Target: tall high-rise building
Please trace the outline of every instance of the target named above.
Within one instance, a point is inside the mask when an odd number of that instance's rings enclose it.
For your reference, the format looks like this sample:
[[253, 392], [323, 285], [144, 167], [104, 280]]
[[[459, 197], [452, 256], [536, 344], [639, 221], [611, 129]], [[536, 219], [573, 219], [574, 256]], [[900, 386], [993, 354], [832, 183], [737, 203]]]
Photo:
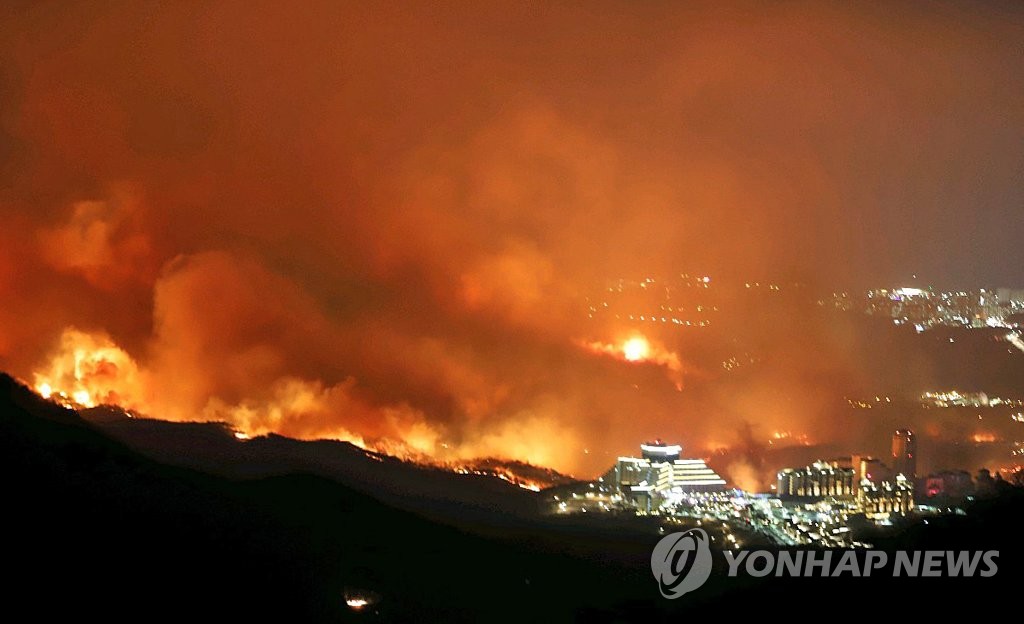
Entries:
[[914, 434], [910, 429], [899, 429], [894, 432], [892, 443], [892, 448], [893, 470], [896, 475], [902, 474], [909, 479], [913, 479], [916, 473], [916, 442]]

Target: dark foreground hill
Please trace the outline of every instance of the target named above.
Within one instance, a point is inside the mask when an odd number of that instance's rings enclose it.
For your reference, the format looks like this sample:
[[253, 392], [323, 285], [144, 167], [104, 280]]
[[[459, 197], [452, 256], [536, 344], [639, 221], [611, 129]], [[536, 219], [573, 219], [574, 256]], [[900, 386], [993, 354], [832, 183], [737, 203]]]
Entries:
[[[549, 542], [535, 548], [523, 531], [508, 539], [490, 539], [465, 533], [383, 504], [330, 479], [308, 474], [284, 474], [251, 479], [231, 479], [153, 461], [108, 437], [73, 411], [45, 401], [7, 376], [0, 376], [0, 485], [4, 493], [4, 525], [9, 543], [2, 561], [13, 584], [6, 587], [7, 609], [28, 613], [40, 621], [96, 615], [107, 621], [146, 621], [178, 617], [192, 620], [330, 622], [348, 619], [398, 621], [567, 621], [587, 612], [600, 613], [651, 587], [645, 569], [563, 554]], [[373, 592], [380, 602], [360, 613], [345, 606], [345, 592]], [[645, 558], [648, 544], [635, 548]], [[592, 592], [593, 586], [605, 586], [609, 591]]]
[[308, 473], [339, 481], [354, 489], [395, 506], [451, 520], [535, 517], [538, 510], [537, 494], [494, 477], [459, 473], [412, 463], [362, 449], [346, 442], [325, 440], [301, 441], [274, 435], [264, 436], [242, 441], [236, 438], [232, 430], [220, 423], [179, 423], [127, 416], [123, 411], [105, 406], [83, 411], [82, 417], [106, 433], [144, 455], [160, 462], [233, 478], [249, 479], [291, 473]]
[[[531, 523], [468, 533], [382, 503], [335, 480], [308, 474], [285, 474], [236, 480], [161, 463], [140, 455], [82, 420], [78, 414], [43, 400], [6, 376], [0, 376], [0, 482], [3, 494], [4, 586], [0, 617], [13, 622], [20, 613], [32, 621], [57, 621], [70, 618], [141, 622], [160, 620], [254, 622], [429, 621], [678, 621], [696, 616], [737, 617], [776, 613], [806, 614], [845, 621], [855, 604], [890, 604], [896, 595], [908, 610], [922, 617], [957, 605], [976, 610], [1013, 601], [1008, 589], [1021, 583], [1020, 496], [987, 502], [969, 515], [918, 526], [886, 543], [893, 548], [1001, 548], [999, 574], [993, 578], [767, 578], [725, 578], [724, 556], [716, 552], [713, 577], [699, 590], [677, 601], [662, 600], [648, 569], [648, 556], [657, 537], [604, 518], [589, 526]], [[346, 592], [379, 597], [379, 602], [358, 613], [345, 606]]]

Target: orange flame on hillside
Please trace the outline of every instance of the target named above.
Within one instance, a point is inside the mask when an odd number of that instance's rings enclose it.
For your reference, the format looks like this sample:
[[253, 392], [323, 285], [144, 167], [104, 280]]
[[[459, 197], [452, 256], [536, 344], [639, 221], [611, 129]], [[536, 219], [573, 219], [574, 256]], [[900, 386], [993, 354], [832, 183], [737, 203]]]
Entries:
[[62, 334], [58, 351], [45, 367], [34, 373], [34, 387], [42, 396], [70, 406], [93, 407], [102, 404], [118, 405], [127, 409], [136, 409], [142, 406], [144, 397], [143, 384], [143, 375], [131, 357], [104, 334], [89, 334], [69, 327]]
[[[508, 468], [482, 465], [481, 457], [503, 458], [503, 449], [516, 454], [505, 459], [528, 457], [518, 441], [521, 430], [491, 429], [484, 436], [464, 436], [460, 444], [443, 442], [445, 430], [428, 422], [422, 413], [407, 405], [373, 406], [360, 397], [353, 378], [334, 385], [293, 377], [281, 377], [260, 396], [231, 402], [212, 395], [197, 412], [185, 414], [185, 419], [228, 423], [239, 442], [274, 433], [301, 440], [325, 439], [348, 442], [373, 453], [462, 473], [495, 477], [522, 488], [536, 491], [551, 484], [542, 479], [526, 477]], [[160, 378], [140, 364], [104, 333], [90, 333], [67, 327], [47, 361], [33, 372], [34, 388], [41, 396], [74, 410], [110, 404], [148, 417], [173, 418], [181, 412], [161, 394]], [[524, 430], [548, 432], [538, 438], [557, 440], [567, 435], [544, 419], [535, 418], [519, 423]], [[374, 430], [365, 432], [339, 425], [339, 416], [350, 418], [356, 423], [376, 422]], [[544, 454], [544, 445], [535, 445], [537, 465], [548, 463], [554, 456]]]

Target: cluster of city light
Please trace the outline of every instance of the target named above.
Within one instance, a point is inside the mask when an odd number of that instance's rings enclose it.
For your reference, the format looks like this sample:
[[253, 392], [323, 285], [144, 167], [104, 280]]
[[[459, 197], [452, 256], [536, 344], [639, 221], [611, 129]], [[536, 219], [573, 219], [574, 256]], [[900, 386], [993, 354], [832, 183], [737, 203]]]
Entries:
[[742, 360], [739, 357], [733, 356], [722, 362], [723, 369], [727, 371], [732, 371], [746, 365], [756, 363], [758, 358], [752, 357], [749, 353], [745, 353]]
[[[895, 325], [911, 325], [920, 333], [938, 326], [973, 328], [1015, 328], [1016, 324], [1007, 320], [1012, 315], [1024, 309], [1024, 290], [996, 289], [981, 289], [969, 291], [953, 291], [939, 292], [917, 288], [904, 287], [891, 289], [877, 289], [868, 291], [863, 299], [858, 300], [845, 293], [832, 295], [832, 303], [835, 308], [846, 311], [861, 309], [869, 314], [891, 317]], [[825, 300], [818, 300], [819, 305], [825, 305]]]
[[873, 409], [877, 405], [884, 403], [892, 403], [892, 397], [877, 395], [872, 398], [864, 399], [856, 399], [846, 398], [848, 405], [856, 409]]
[[[867, 548], [871, 545], [855, 540], [850, 525], [851, 517], [862, 515], [878, 525], [889, 526], [911, 513], [932, 514], [965, 513], [955, 504], [947, 503], [940, 507], [919, 506], [915, 498], [914, 463], [916, 452], [912, 431], [899, 428], [893, 436], [894, 466], [890, 469], [875, 458], [857, 455], [817, 461], [805, 467], [781, 469], [771, 494], [756, 494], [729, 488], [701, 459], [679, 459], [683, 447], [658, 441], [641, 444], [642, 457], [619, 457], [616, 464], [598, 480], [561, 489], [549, 501], [551, 511], [560, 514], [631, 511], [637, 515], [660, 517], [662, 533], [671, 525], [707, 526], [710, 536], [713, 524], [722, 523], [717, 539], [723, 548], [731, 548], [740, 543], [732, 528], [758, 533], [777, 545], [811, 545], [827, 548]], [[943, 492], [954, 498], [961, 495], [960, 474], [966, 478], [968, 500], [974, 487], [968, 472], [945, 471], [922, 477], [916, 485], [928, 484], [929, 498]], [[967, 439], [981, 445], [1001, 441], [994, 433], [976, 430]], [[769, 443], [793, 439], [807, 439], [786, 429], [771, 432]], [[1013, 442], [1013, 457], [1024, 456], [1024, 442]]]
[[950, 407], [997, 407], [1001, 406], [1014, 407], [1024, 406], [1024, 400], [1002, 397], [990, 396], [983, 392], [976, 392], [962, 393], [956, 390], [925, 392], [921, 394], [921, 400], [925, 405], [945, 408]]
[[[650, 323], [672, 324], [681, 327], [707, 327], [712, 325], [708, 315], [719, 310], [717, 306], [700, 303], [681, 305], [679, 294], [686, 289], [709, 290], [712, 280], [710, 276], [682, 274], [678, 280], [659, 280], [649, 277], [636, 281], [619, 279], [617, 283], [606, 288], [606, 295], [587, 299], [587, 317], [592, 318], [602, 315], [612, 316], [617, 320]], [[696, 317], [683, 315], [688, 311], [696, 312]], [[691, 300], [694, 295], [690, 294], [681, 298]], [[652, 296], [661, 301], [651, 301]]]
[[[898, 288], [869, 290], [859, 297], [846, 292], [832, 292], [830, 301], [835, 308], [846, 311], [859, 310], [869, 314], [890, 316], [894, 324], [912, 326], [919, 333], [940, 326], [974, 328], [1016, 328], [1017, 324], [1009, 320], [1013, 314], [1024, 311], [1024, 290], [986, 289], [939, 292], [915, 287], [896, 287]], [[588, 308], [588, 317], [593, 318], [599, 314], [613, 314], [616, 320], [669, 323], [690, 327], [707, 327], [712, 323], [708, 318], [690, 319], [680, 317], [678, 313], [686, 309], [677, 302], [661, 303], [656, 311], [622, 310], [617, 303], [613, 306], [606, 297]], [[605, 290], [615, 296], [643, 292], [660, 294], [667, 300], [676, 299], [673, 293], [682, 287], [707, 289], [712, 281], [709, 276], [682, 274], [679, 281], [657, 280], [649, 276], [638, 281], [620, 280]], [[772, 293], [782, 291], [779, 283], [743, 282], [746, 289], [764, 289]], [[1012, 332], [1005, 338], [1023, 352], [1024, 344], [1018, 333]], [[696, 312], [719, 311], [717, 306], [695, 305]], [[816, 300], [819, 306], [825, 306], [829, 300], [824, 298]]]
[[855, 501], [840, 502], [834, 501], [823, 501], [815, 503], [795, 504], [778, 503], [766, 505], [765, 522], [764, 531], [787, 545], [806, 545], [813, 544], [825, 547], [836, 547], [843, 548], [864, 546], [852, 539], [847, 523], [850, 516], [860, 511]]
[[732, 529], [733, 525], [764, 535], [776, 543], [786, 545], [812, 544], [827, 547], [864, 547], [865, 545], [853, 540], [847, 524], [850, 516], [861, 511], [856, 500], [841, 501], [825, 500], [813, 503], [786, 503], [777, 498], [753, 495], [738, 491], [713, 494], [707, 493], [688, 494], [668, 499], [659, 511], [669, 523], [680, 523], [682, 518], [696, 518], [698, 525], [711, 529], [720, 523], [726, 548], [735, 548], [741, 545]]
[[[663, 533], [675, 525], [687, 526], [693, 523], [706, 529], [714, 542], [720, 542], [722, 548], [735, 548], [741, 545], [734, 528], [757, 533], [780, 545], [811, 545], [828, 548], [870, 548], [871, 545], [855, 540], [849, 526], [850, 518], [861, 513], [879, 525], [891, 525], [895, 517], [913, 510], [926, 515], [949, 513], [963, 514], [962, 510], [951, 505], [943, 508], [920, 507], [914, 502], [912, 483], [901, 474], [888, 481], [876, 482], [865, 479], [840, 495], [832, 494], [792, 499], [771, 495], [752, 494], [740, 490], [692, 491], [676, 488], [662, 491], [659, 496], [660, 504], [649, 509], [635, 504], [621, 491], [600, 479], [596, 482], [578, 485], [584, 490], [551, 497], [551, 511], [562, 514], [618, 511], [630, 508], [636, 515], [660, 517]], [[836, 471], [830, 463], [818, 462], [809, 467], [814, 473]], [[1018, 454], [1024, 455], [1024, 448], [1017, 442]]]
[[[711, 326], [711, 321], [707, 320], [693, 321], [680, 319], [676, 317], [667, 317], [663, 316], [659, 317], [655, 315], [648, 316], [644, 315], [635, 316], [633, 315], [626, 315], [625, 318], [631, 321], [639, 321], [669, 323], [682, 326], [693, 327], [707, 327]], [[619, 320], [623, 320], [623, 317], [617, 314], [613, 317]]]

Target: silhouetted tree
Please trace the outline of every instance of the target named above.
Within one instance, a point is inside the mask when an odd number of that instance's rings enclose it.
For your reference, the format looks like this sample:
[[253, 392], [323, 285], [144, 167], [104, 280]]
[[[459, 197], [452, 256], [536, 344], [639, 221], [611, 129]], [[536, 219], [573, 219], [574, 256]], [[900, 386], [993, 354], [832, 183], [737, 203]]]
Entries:
[[976, 478], [976, 492], [978, 497], [987, 497], [992, 496], [995, 492], [995, 481], [991, 475], [990, 471], [986, 468], [980, 468]]

